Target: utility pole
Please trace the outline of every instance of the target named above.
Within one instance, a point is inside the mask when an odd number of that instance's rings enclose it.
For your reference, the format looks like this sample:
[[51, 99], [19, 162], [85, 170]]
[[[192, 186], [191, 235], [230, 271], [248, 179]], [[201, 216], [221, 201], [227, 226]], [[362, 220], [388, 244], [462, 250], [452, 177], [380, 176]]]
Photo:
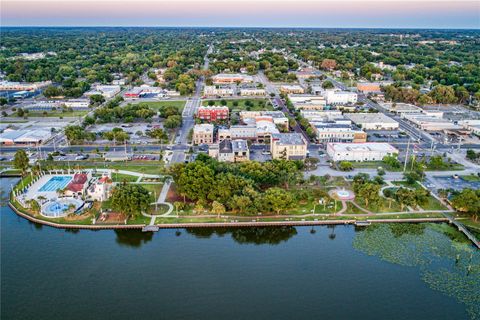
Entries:
[[410, 139], [410, 136], [407, 144], [406, 156], [405, 157], [404, 168], [403, 172], [407, 171], [406, 170], [406, 169], [408, 158], [409, 149], [410, 141], [411, 137]]

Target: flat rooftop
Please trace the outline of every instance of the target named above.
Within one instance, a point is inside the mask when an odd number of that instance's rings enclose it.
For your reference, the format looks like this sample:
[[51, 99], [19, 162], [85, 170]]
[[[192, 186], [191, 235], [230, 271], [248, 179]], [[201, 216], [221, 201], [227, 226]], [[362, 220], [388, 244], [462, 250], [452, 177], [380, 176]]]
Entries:
[[328, 143], [328, 146], [336, 152], [381, 152], [398, 153], [398, 149], [387, 143], [372, 143], [366, 142], [368, 143]]
[[380, 113], [345, 113], [344, 116], [345, 117], [351, 120], [352, 122], [357, 123], [389, 123], [394, 124], [398, 123], [398, 122], [382, 113], [378, 112]]
[[306, 143], [301, 134], [297, 133], [277, 133], [272, 135], [272, 139], [278, 141], [277, 144], [282, 145], [305, 145]]

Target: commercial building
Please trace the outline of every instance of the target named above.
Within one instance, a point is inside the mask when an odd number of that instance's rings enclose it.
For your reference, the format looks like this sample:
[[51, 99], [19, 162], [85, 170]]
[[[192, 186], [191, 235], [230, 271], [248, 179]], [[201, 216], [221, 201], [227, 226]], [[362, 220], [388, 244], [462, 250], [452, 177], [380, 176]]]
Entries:
[[197, 118], [208, 121], [226, 120], [229, 116], [229, 111], [228, 107], [224, 106], [202, 106], [198, 108], [197, 114]]
[[341, 91], [330, 89], [332, 90], [325, 90], [322, 94], [325, 98], [326, 99], [326, 103], [330, 105], [338, 105], [353, 104], [357, 102], [358, 97], [357, 93], [346, 91]]
[[233, 96], [234, 92], [232, 88], [228, 87], [207, 86], [206, 87], [205, 85], [204, 91], [204, 95], [208, 97], [215, 96]]
[[83, 94], [88, 97], [94, 95], [100, 94], [106, 98], [112, 98], [121, 91], [121, 87], [118, 85], [98, 85], [93, 89]]
[[241, 111], [239, 114], [240, 120], [245, 122], [247, 118], [248, 119], [255, 119], [263, 117], [271, 117], [272, 119], [274, 124], [284, 126], [288, 126], [288, 119], [282, 111]]
[[436, 117], [429, 116], [424, 114], [407, 114], [403, 117], [412, 123], [419, 128], [426, 131], [433, 131], [452, 130], [456, 130], [461, 129], [461, 126], [455, 124], [449, 120]]
[[280, 92], [284, 94], [301, 94], [305, 93], [305, 92], [304, 88], [299, 85], [281, 85], [280, 88]]
[[213, 84], [242, 83], [252, 83], [253, 81], [253, 77], [248, 75], [242, 74], [226, 74], [222, 73], [224, 74], [218, 74], [212, 77]]
[[365, 130], [398, 130], [399, 126], [398, 122], [387, 116], [382, 113], [345, 113], [344, 116], [360, 127]]
[[217, 159], [221, 162], [241, 162], [249, 160], [249, 150], [248, 145], [246, 140], [236, 139], [237, 140], [224, 139], [220, 143], [209, 146], [209, 155]]
[[90, 104], [90, 101], [87, 99], [71, 99], [64, 102], [63, 103], [66, 107], [78, 110], [81, 109], [88, 109]]
[[265, 96], [266, 94], [266, 93], [265, 89], [249, 88], [243, 88], [241, 89], [240, 90], [240, 95], [243, 96]]
[[295, 72], [296, 75], [298, 79], [310, 79], [318, 77], [319, 75], [318, 71], [312, 68], [302, 68], [298, 70], [300, 71]]
[[320, 96], [310, 95], [296, 95], [290, 94], [292, 95], [288, 95], [288, 98], [293, 105], [296, 111], [297, 110], [321, 110], [325, 109], [326, 105], [326, 101], [324, 97]]
[[478, 136], [480, 136], [480, 120], [462, 120], [458, 122], [459, 125], [468, 130], [474, 134]]
[[0, 134], [0, 145], [38, 145], [45, 141], [49, 139], [52, 135], [50, 130], [39, 129], [33, 130], [7, 130]]
[[193, 129], [193, 135], [192, 140], [194, 144], [212, 144], [214, 141], [214, 126], [211, 124], [196, 124]]
[[232, 126], [228, 129], [219, 129], [218, 132], [218, 141], [220, 141], [224, 139], [242, 139], [255, 140], [257, 137], [257, 129], [256, 124], [251, 124], [247, 125], [234, 125]]
[[357, 89], [359, 92], [366, 93], [377, 93], [381, 92], [380, 84], [379, 83], [371, 82], [358, 82], [357, 85]]
[[52, 84], [52, 82], [50, 81], [38, 82], [30, 83], [16, 82], [4, 81], [0, 81], [0, 91], [36, 91], [46, 87]]
[[136, 99], [140, 98], [141, 92], [142, 94], [142, 89], [138, 87], [136, 87], [124, 93], [124, 97], [127, 99]]
[[401, 115], [406, 114], [421, 113], [422, 109], [412, 104], [402, 103], [395, 103], [387, 102], [385, 103], [380, 103], [380, 106], [389, 111], [393, 113], [399, 114]]
[[273, 159], [277, 159], [296, 160], [305, 159], [307, 152], [307, 142], [301, 134], [297, 133], [277, 133], [272, 136], [270, 146], [270, 151]]
[[381, 161], [385, 156], [390, 155], [398, 154], [398, 150], [390, 144], [386, 143], [327, 143], [327, 153], [330, 158], [334, 161]]
[[316, 134], [316, 139], [320, 142], [324, 143], [329, 142], [343, 142], [362, 143], [367, 141], [367, 135], [364, 131], [352, 129], [351, 125], [346, 124], [332, 123], [314, 123], [310, 123], [313, 129]]

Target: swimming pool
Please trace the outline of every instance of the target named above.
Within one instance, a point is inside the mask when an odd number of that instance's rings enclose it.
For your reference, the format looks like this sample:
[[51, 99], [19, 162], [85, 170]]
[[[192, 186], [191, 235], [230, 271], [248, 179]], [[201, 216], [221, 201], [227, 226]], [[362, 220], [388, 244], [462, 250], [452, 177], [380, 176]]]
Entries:
[[66, 216], [68, 212], [70, 206], [73, 206], [72, 210], [76, 211], [78, 209], [83, 205], [83, 201], [79, 199], [71, 198], [61, 198], [56, 200], [51, 201], [44, 204], [41, 211], [43, 216], [54, 218]]
[[50, 192], [55, 191], [59, 189], [64, 189], [71, 180], [73, 178], [70, 176], [55, 176], [51, 178], [37, 191], [44, 192]]

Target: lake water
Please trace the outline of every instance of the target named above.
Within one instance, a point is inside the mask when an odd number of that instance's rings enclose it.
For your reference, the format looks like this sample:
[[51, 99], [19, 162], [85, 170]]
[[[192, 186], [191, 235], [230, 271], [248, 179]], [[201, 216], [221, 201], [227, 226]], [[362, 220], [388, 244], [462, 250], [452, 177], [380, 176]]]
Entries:
[[[480, 254], [466, 242], [450, 240], [459, 236], [446, 225], [383, 225], [356, 230], [353, 226], [267, 228], [164, 230], [154, 234], [135, 231], [66, 231], [33, 224], [17, 216], [4, 205], [1, 209], [1, 319], [296, 319], [467, 319], [480, 318]], [[7, 179], [1, 179], [3, 191], [10, 185]]]

